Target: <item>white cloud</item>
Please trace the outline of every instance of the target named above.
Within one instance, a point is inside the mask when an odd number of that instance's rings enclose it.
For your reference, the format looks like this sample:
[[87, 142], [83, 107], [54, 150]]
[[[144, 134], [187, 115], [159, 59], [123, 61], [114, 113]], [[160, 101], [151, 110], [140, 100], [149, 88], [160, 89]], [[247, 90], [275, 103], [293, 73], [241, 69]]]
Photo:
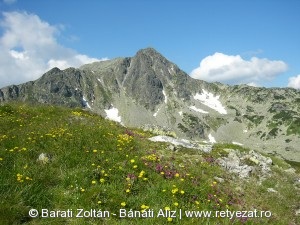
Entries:
[[12, 4], [16, 2], [18, 0], [4, 0], [2, 1], [6, 4]]
[[288, 87], [291, 87], [296, 89], [300, 89], [300, 74], [294, 77], [291, 77], [289, 78]]
[[195, 69], [191, 72], [191, 77], [211, 82], [217, 81], [221, 82], [225, 82], [231, 84], [239, 84], [243, 83], [248, 84], [257, 84], [257, 82], [264, 80], [270, 80], [274, 78], [281, 73], [285, 72], [288, 69], [287, 64], [282, 61], [273, 61], [265, 58], [261, 58], [253, 57], [249, 60], [245, 60], [239, 55], [228, 55], [221, 53], [215, 53], [214, 55], [208, 56], [201, 61], [199, 67]]
[[74, 50], [63, 46], [59, 44], [56, 38], [59, 34], [60, 30], [55, 26], [51, 25], [46, 22], [41, 20], [37, 15], [31, 14], [24, 12], [4, 12], [2, 21], [0, 19], [0, 25], [3, 31], [0, 40], [0, 88], [7, 85], [13, 84], [17, 84], [31, 80], [35, 80], [48, 70], [56, 66], [62, 69], [69, 67], [78, 67], [84, 64], [104, 59], [91, 58], [86, 55], [80, 54]]

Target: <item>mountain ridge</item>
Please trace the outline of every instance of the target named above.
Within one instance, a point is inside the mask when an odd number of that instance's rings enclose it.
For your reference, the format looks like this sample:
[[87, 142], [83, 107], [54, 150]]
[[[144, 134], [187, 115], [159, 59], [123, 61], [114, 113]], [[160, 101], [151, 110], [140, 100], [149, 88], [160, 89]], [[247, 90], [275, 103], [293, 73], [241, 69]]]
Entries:
[[147, 48], [138, 51], [134, 57], [118, 58], [84, 65], [77, 69], [73, 68], [62, 70], [54, 68], [45, 73], [39, 79], [22, 84], [8, 86], [0, 89], [0, 104], [14, 100], [63, 105], [70, 107], [84, 107], [102, 116], [119, 122], [127, 126], [140, 127], [148, 124], [169, 128], [175, 132], [178, 137], [200, 140], [208, 142], [235, 142], [267, 153], [280, 155], [289, 160], [300, 161], [299, 139], [300, 135], [300, 91], [292, 88], [269, 88], [251, 87], [244, 85], [231, 86], [219, 83], [212, 83], [193, 79], [175, 64], [169, 61], [153, 48]]

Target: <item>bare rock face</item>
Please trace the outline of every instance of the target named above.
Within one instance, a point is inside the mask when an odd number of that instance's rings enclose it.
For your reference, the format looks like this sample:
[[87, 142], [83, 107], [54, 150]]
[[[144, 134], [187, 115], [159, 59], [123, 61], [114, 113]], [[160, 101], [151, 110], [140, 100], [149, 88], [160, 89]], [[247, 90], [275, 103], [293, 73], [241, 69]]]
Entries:
[[229, 149], [228, 148], [229, 153], [227, 157], [217, 158], [216, 163], [231, 173], [237, 174], [240, 178], [246, 178], [250, 177], [251, 174], [254, 173], [259, 176], [260, 179], [265, 179], [265, 178], [270, 176], [271, 174], [271, 170], [270, 166], [272, 165], [272, 161], [271, 158], [263, 156], [255, 151], [251, 151], [248, 153], [241, 152], [237, 150]]
[[[141, 127], [147, 125], [165, 127], [178, 137], [197, 141], [237, 143], [255, 150], [262, 151], [269, 154], [278, 154], [289, 160], [300, 162], [300, 91], [292, 88], [260, 88], [243, 85], [230, 86], [217, 83], [210, 83], [192, 78], [178, 67], [152, 48], [148, 48], [138, 51], [134, 57], [119, 58], [87, 64], [77, 69], [73, 68], [62, 70], [54, 68], [45, 73], [39, 79], [22, 84], [4, 87], [0, 89], [0, 104], [12, 101], [24, 101], [36, 103], [51, 104], [73, 107], [82, 107], [109, 119], [118, 118], [117, 121], [126, 126]], [[256, 165], [260, 160], [254, 155], [248, 159]], [[111, 112], [117, 112], [118, 115], [110, 116]], [[250, 173], [250, 168], [244, 174]]]

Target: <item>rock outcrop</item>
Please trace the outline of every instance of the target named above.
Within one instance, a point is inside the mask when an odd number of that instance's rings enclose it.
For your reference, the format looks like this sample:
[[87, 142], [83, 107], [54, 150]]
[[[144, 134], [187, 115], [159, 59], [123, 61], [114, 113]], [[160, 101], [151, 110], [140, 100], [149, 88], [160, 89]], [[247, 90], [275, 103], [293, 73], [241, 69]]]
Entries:
[[225, 150], [229, 152], [227, 157], [217, 158], [216, 163], [225, 169], [232, 173], [238, 174], [237, 175], [241, 178], [248, 178], [251, 174], [255, 174], [256, 175], [261, 179], [268, 178], [271, 174], [271, 170], [270, 166], [272, 165], [272, 159], [268, 157], [266, 157], [254, 151], [253, 150], [248, 153], [237, 150], [229, 149]]

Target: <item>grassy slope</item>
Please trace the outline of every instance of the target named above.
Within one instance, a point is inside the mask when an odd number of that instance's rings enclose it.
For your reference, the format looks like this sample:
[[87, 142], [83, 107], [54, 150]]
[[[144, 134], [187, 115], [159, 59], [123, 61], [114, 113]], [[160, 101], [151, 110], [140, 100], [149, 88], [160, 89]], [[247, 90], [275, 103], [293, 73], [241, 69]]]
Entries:
[[[240, 180], [232, 175], [225, 172], [213, 163], [214, 159], [223, 154], [222, 148], [227, 146], [218, 145], [210, 155], [193, 150], [183, 149], [177, 152], [172, 152], [167, 149], [168, 144], [154, 143], [146, 139], [152, 135], [136, 129], [128, 129], [100, 117], [78, 109], [69, 109], [50, 106], [32, 106], [17, 104], [0, 106], [0, 224], [160, 224], [171, 223], [191, 224], [300, 224], [300, 219], [294, 216], [294, 209], [299, 206], [300, 199], [293, 186], [293, 182], [296, 175], [288, 175], [279, 168], [286, 164], [273, 165], [274, 175], [259, 186], [255, 177], [250, 178], [247, 182]], [[270, 210], [273, 214], [271, 218], [237, 218], [233, 220], [222, 218], [178, 218], [179, 209], [183, 211], [188, 210]], [[121, 219], [113, 215], [109, 218], [75, 218], [76, 209], [81, 208], [86, 210], [95, 209], [101, 209], [118, 214], [120, 208], [138, 210], [149, 209], [154, 210], [154, 218], [140, 219], [125, 218]], [[40, 211], [43, 207], [52, 210], [62, 210], [73, 209], [73, 218], [30, 218], [27, 213], [32, 207]], [[170, 221], [166, 218], [156, 216], [160, 209], [166, 209], [177, 210], [177, 217]], [[49, 161], [44, 163], [36, 161], [41, 153], [47, 153], [51, 156]], [[226, 182], [220, 183], [213, 181], [215, 176], [224, 178]], [[275, 188], [279, 193], [268, 193], [266, 188]]]

